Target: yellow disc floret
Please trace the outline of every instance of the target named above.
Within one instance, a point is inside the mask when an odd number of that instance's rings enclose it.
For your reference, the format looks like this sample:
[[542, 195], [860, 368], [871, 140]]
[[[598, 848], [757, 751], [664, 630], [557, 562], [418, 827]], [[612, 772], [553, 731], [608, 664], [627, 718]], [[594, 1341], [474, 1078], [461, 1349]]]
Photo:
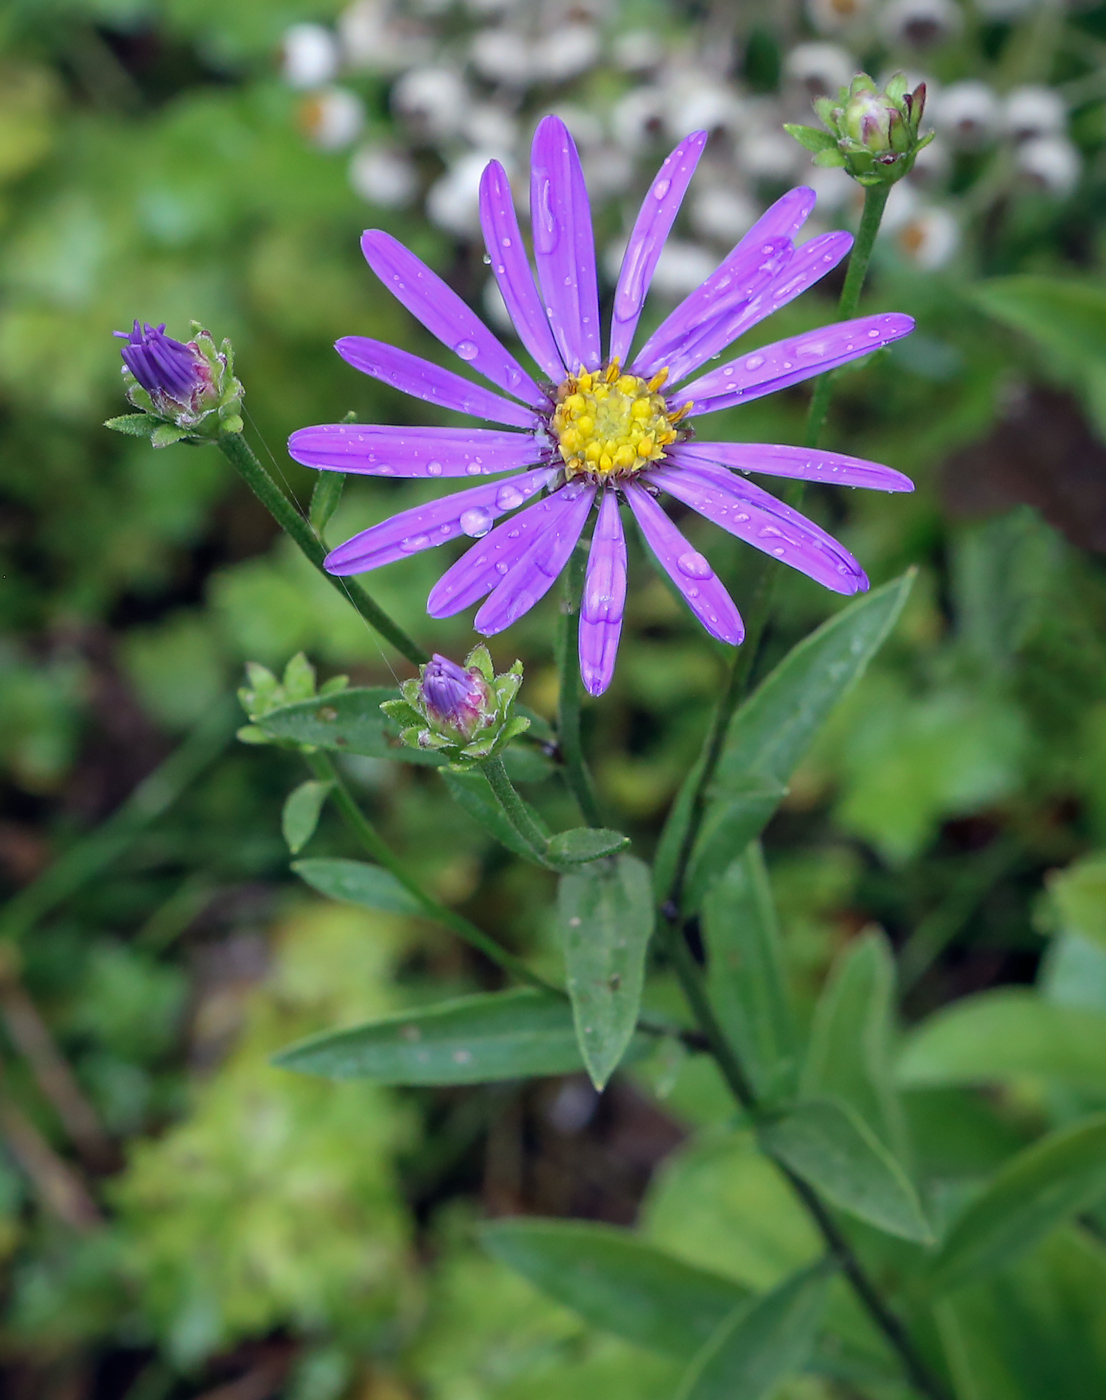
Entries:
[[660, 390], [668, 374], [663, 369], [648, 382], [631, 374], [623, 374], [616, 359], [604, 370], [589, 372], [582, 370], [562, 383], [557, 392], [557, 405], [551, 425], [569, 479], [583, 475], [597, 481], [630, 477], [664, 456], [664, 449], [678, 437], [676, 425], [688, 409], [670, 413]]

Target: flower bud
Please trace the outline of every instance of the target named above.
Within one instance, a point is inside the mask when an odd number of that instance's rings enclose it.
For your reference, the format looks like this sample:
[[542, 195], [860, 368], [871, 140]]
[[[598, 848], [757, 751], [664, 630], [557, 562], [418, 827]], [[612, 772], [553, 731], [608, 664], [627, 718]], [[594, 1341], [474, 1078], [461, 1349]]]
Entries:
[[213, 437], [218, 431], [241, 432], [242, 386], [232, 373], [233, 353], [228, 340], [218, 349], [210, 333], [193, 321], [193, 339], [185, 343], [166, 335], [164, 323], [155, 327], [135, 321], [131, 332], [113, 332], [127, 343], [121, 348], [128, 399], [140, 412], [108, 420], [106, 426], [131, 435], [149, 435], [154, 446], [162, 447], [183, 439], [197, 440]]
[[785, 129], [813, 153], [816, 165], [844, 167], [862, 186], [893, 184], [909, 172], [919, 151], [933, 139], [932, 133], [922, 136], [918, 133], [927, 100], [924, 82], [908, 93], [905, 75], [897, 74], [882, 91], [867, 74], [858, 74], [847, 88], [842, 88], [836, 102], [830, 97], [818, 99], [814, 105], [827, 130], [789, 124]]
[[511, 739], [529, 727], [529, 719], [514, 714], [514, 704], [522, 679], [522, 664], [516, 661], [506, 673], [496, 676], [488, 649], [482, 643], [469, 654], [462, 666], [436, 653], [420, 670], [419, 679], [405, 681], [401, 687], [402, 699], [384, 701], [380, 708], [401, 726], [400, 740], [408, 746], [438, 751], [457, 769], [467, 769], [498, 753]]

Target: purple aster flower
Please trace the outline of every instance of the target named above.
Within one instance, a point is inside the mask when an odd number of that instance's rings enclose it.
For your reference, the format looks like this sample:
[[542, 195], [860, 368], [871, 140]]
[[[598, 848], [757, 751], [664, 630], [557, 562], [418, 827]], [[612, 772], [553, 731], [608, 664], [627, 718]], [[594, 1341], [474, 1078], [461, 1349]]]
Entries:
[[914, 324], [907, 315], [878, 314], [792, 336], [693, 375], [751, 327], [810, 287], [843, 259], [853, 241], [847, 232], [822, 234], [797, 247], [793, 239], [815, 205], [814, 191], [799, 187], [776, 202], [703, 284], [686, 298], [635, 352], [632, 345], [650, 280], [707, 138], [702, 131], [687, 137], [664, 162], [647, 195], [629, 240], [615, 292], [608, 355], [602, 355], [594, 242], [588, 200], [576, 147], [562, 121], [550, 115], [538, 125], [532, 151], [531, 204], [537, 284], [524, 247], [506, 174], [494, 160], [483, 173], [480, 201], [483, 231], [494, 274], [521, 341], [541, 372], [532, 376], [447, 285], [386, 232], [370, 230], [361, 239], [365, 258], [384, 284], [425, 327], [495, 387], [496, 393], [402, 350], [360, 336], [340, 339], [336, 349], [354, 367], [424, 400], [501, 425], [503, 429], [327, 425], [300, 429], [289, 439], [292, 458], [311, 467], [381, 476], [498, 478], [401, 513], [351, 538], [328, 555], [327, 570], [340, 575], [364, 572], [463, 535], [478, 541], [440, 578], [427, 599], [431, 616], [449, 616], [485, 598], [473, 625], [487, 637], [507, 627], [542, 598], [566, 564], [597, 505], [580, 617], [580, 674], [590, 694], [603, 693], [613, 673], [626, 596], [626, 553], [621, 506], [628, 506], [646, 541], [709, 634], [734, 645], [744, 637], [740, 615], [706, 559], [694, 550], [657, 502], [664, 492], [742, 539], [840, 593], [853, 594], [869, 586], [859, 562], [823, 530], [745, 478], [749, 472], [898, 491], [913, 489], [908, 479], [887, 467], [835, 453], [788, 446], [697, 441], [689, 425], [700, 417], [763, 396], [856, 359], [909, 333]]
[[480, 727], [491, 722], [493, 715], [488, 713], [489, 685], [476, 667], [466, 669], [436, 652], [424, 669], [419, 691], [428, 719], [441, 732], [465, 742], [470, 741]]
[[146, 324], [142, 325], [136, 320], [130, 332], [116, 331], [113, 335], [128, 342], [121, 348], [123, 362], [159, 408], [168, 400], [174, 407], [196, 412], [214, 390], [211, 368], [194, 343], [183, 343], [166, 335], [164, 323], [156, 327]]

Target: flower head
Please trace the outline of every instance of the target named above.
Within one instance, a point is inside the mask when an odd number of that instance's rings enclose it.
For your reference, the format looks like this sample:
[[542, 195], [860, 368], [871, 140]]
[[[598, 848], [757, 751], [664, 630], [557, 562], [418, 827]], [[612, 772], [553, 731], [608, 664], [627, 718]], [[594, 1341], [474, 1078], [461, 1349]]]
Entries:
[[131, 332], [115, 331], [114, 336], [127, 342], [121, 349], [128, 399], [141, 412], [109, 420], [106, 426], [133, 435], [150, 435], [154, 446], [165, 446], [185, 438], [210, 437], [212, 430], [242, 431], [240, 408], [243, 389], [232, 373], [233, 353], [227, 340], [218, 349], [210, 333], [193, 321], [193, 339], [184, 343], [165, 334], [165, 323], [155, 327], [135, 321]]
[[786, 130], [813, 153], [816, 165], [844, 167], [852, 177], [865, 186], [893, 184], [909, 172], [919, 151], [932, 141], [933, 133], [922, 136], [919, 129], [925, 108], [926, 88], [922, 82], [911, 92], [907, 90], [907, 78], [901, 73], [892, 78], [883, 90], [866, 74], [860, 73], [840, 92], [838, 98], [822, 97], [813, 103], [827, 130], [788, 123]]
[[468, 768], [498, 753], [511, 739], [529, 728], [529, 719], [514, 714], [515, 700], [522, 681], [522, 665], [517, 660], [507, 672], [497, 676], [487, 649], [482, 643], [469, 654], [462, 666], [436, 653], [421, 669], [418, 680], [408, 680], [401, 686], [402, 698], [383, 702], [380, 708], [403, 727], [400, 739], [409, 746], [439, 751], [457, 768]]
[[773, 205], [711, 274], [635, 349], [637, 326], [654, 271], [708, 137], [694, 132], [666, 158], [649, 191], [629, 240], [615, 292], [610, 340], [603, 353], [590, 207], [576, 148], [562, 121], [547, 116], [534, 135], [531, 201], [537, 284], [524, 248], [507, 177], [498, 162], [489, 162], [480, 185], [480, 215], [491, 267], [515, 327], [539, 371], [531, 374], [443, 281], [387, 233], [372, 229], [361, 239], [365, 258], [387, 288], [464, 363], [494, 385], [493, 391], [383, 342], [352, 336], [338, 341], [338, 352], [358, 369], [434, 404], [483, 418], [497, 428], [447, 428], [338, 424], [300, 429], [289, 442], [295, 460], [323, 470], [418, 478], [497, 478], [403, 512], [353, 537], [327, 557], [332, 574], [361, 573], [464, 535], [476, 541], [434, 586], [427, 604], [432, 617], [449, 616], [485, 599], [475, 618], [476, 631], [493, 636], [535, 606], [567, 563], [596, 508], [578, 629], [581, 672], [588, 691], [599, 695], [610, 683], [622, 625], [627, 583], [622, 507], [627, 505], [648, 545], [709, 634], [732, 645], [743, 640], [741, 616], [709, 564], [671, 521], [657, 499], [665, 493], [752, 545], [843, 594], [868, 587], [861, 565], [826, 533], [746, 478], [748, 471], [896, 491], [912, 489], [908, 479], [886, 467], [838, 454], [787, 446], [697, 441], [691, 428], [699, 418], [782, 389], [870, 353], [910, 332], [908, 316], [881, 314], [802, 333], [700, 371], [750, 328], [815, 283], [845, 257], [853, 239], [846, 232], [820, 234], [798, 247], [793, 239], [814, 207], [814, 191], [796, 188]]

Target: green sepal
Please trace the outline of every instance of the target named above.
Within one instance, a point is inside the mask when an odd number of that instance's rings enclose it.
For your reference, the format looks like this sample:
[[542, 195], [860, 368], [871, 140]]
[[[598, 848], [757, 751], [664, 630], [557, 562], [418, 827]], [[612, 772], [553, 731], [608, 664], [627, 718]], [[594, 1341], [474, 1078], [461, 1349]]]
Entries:
[[819, 152], [835, 149], [836, 143], [834, 137], [829, 131], [794, 123], [784, 123], [784, 130], [806, 149], [812, 152]]
[[188, 430], [168, 423], [161, 423], [150, 433], [150, 440], [153, 447], [161, 448], [173, 445], [190, 435]]
[[812, 163], [822, 168], [836, 168], [845, 167], [847, 163], [845, 156], [835, 148], [831, 146], [816, 153]]
[[143, 413], [123, 415], [105, 420], [103, 426], [112, 430], [132, 436], [147, 436], [150, 432], [150, 417]]

